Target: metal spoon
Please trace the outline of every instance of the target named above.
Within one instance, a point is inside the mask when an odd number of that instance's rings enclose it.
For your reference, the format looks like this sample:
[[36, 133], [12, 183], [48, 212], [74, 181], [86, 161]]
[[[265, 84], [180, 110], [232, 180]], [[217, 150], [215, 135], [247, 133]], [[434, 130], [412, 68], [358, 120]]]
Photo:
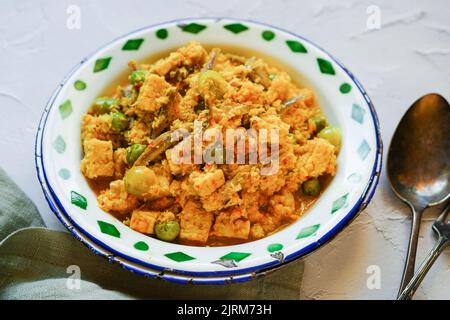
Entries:
[[398, 298], [398, 300], [404, 300], [411, 299], [413, 295], [417, 289], [427, 273], [440, 254], [450, 243], [450, 221], [447, 221], [448, 214], [450, 210], [450, 203], [448, 203], [446, 207], [439, 217], [436, 220], [433, 225], [433, 229], [438, 236], [438, 240], [434, 247], [419, 268], [418, 272], [414, 275], [411, 281], [406, 285], [405, 289], [402, 293]]
[[409, 109], [401, 120], [395, 132], [389, 149], [387, 167], [389, 180], [394, 193], [411, 208], [413, 217], [407, 256], [399, 294], [400, 295], [413, 276], [415, 267], [415, 262], [420, 224], [422, 213], [426, 208], [443, 203], [450, 195], [450, 105], [443, 97], [437, 94], [427, 94], [416, 101]]

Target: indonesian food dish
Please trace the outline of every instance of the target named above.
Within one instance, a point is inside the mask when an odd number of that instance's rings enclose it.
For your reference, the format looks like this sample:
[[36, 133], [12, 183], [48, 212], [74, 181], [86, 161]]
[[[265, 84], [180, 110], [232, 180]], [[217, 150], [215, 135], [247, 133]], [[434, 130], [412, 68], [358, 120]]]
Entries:
[[[161, 240], [189, 245], [206, 246], [231, 245], [260, 239], [280, 230], [296, 221], [314, 202], [336, 171], [336, 160], [341, 141], [339, 129], [330, 125], [318, 105], [313, 91], [295, 83], [286, 71], [280, 70], [255, 56], [247, 57], [219, 48], [207, 49], [198, 42], [192, 41], [151, 64], [130, 61], [128, 77], [111, 94], [97, 98], [82, 118], [81, 129], [82, 150], [81, 171], [96, 194], [99, 207], [114, 216], [134, 230]], [[199, 122], [203, 133], [212, 128], [225, 136], [231, 128], [240, 133], [230, 137], [235, 143], [211, 143], [211, 137], [204, 138], [195, 146], [195, 124]], [[264, 147], [271, 157], [271, 162], [249, 161]], [[194, 161], [196, 154], [194, 149], [202, 154], [207, 151], [218, 161]], [[177, 158], [181, 150], [194, 151], [189, 157]], [[276, 162], [276, 170], [263, 175], [263, 170]], [[272, 135], [258, 136], [264, 130], [277, 133], [276, 140]], [[183, 130], [184, 135], [174, 138], [174, 132]], [[259, 143], [251, 144], [255, 132]], [[269, 147], [275, 141], [277, 145], [276, 152]], [[238, 142], [244, 142], [244, 148], [238, 148]], [[244, 161], [236, 161], [240, 156]]]

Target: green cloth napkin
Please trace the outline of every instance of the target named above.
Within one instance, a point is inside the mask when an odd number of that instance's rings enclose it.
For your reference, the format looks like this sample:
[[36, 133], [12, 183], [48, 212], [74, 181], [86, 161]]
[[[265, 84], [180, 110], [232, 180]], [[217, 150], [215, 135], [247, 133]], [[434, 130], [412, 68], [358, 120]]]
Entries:
[[[243, 283], [235, 283], [227, 285], [183, 285], [160, 280], [142, 277], [122, 268], [91, 252], [69, 233], [46, 229], [35, 206], [0, 167], [0, 299], [246, 299], [299, 299], [304, 266], [302, 261], [296, 261], [262, 278]], [[72, 277], [79, 271], [81, 281], [77, 282]]]

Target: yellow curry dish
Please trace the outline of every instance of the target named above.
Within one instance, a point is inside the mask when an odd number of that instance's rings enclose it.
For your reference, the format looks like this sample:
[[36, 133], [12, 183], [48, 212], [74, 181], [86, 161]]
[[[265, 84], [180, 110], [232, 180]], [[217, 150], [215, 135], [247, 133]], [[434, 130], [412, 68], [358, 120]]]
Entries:
[[[99, 207], [117, 218], [134, 230], [164, 241], [200, 246], [221, 246], [253, 241], [267, 236], [293, 223], [314, 203], [336, 172], [336, 159], [341, 142], [339, 129], [329, 125], [316, 100], [314, 90], [297, 85], [285, 70], [281, 70], [254, 56], [246, 57], [218, 47], [210, 48], [193, 41], [150, 64], [130, 61], [128, 77], [114, 91], [96, 99], [82, 118], [81, 129], [82, 158], [81, 171], [96, 194]], [[205, 135], [196, 140], [196, 127]], [[268, 155], [270, 161], [262, 161], [262, 150]], [[213, 128], [216, 135], [206, 135]], [[270, 166], [276, 170], [263, 173]]]

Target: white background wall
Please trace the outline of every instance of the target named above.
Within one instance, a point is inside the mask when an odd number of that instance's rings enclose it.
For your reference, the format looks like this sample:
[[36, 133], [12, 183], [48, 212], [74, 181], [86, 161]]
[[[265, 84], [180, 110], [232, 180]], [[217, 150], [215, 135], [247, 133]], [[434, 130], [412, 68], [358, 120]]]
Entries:
[[[282, 27], [306, 37], [325, 48], [343, 62], [359, 79], [368, 91], [378, 112], [386, 151], [392, 134], [402, 115], [417, 98], [428, 92], [438, 92], [450, 100], [450, 4], [449, 0], [433, 1], [346, 1], [205, 0], [176, 1], [172, 0], [156, 1], [114, 0], [104, 1], [72, 0], [68, 1], [20, 0], [1, 0], [0, 8], [0, 164], [33, 200], [50, 228], [63, 229], [48, 207], [36, 178], [33, 155], [34, 137], [40, 115], [50, 95], [67, 72], [85, 56], [103, 44], [126, 32], [147, 25], [179, 18], [205, 16], [226, 16], [252, 19]], [[372, 203], [359, 217], [330, 244], [306, 258], [306, 270], [302, 293], [304, 299], [338, 298], [394, 299], [400, 281], [410, 224], [409, 210], [391, 193], [383, 171], [382, 180]], [[416, 295], [417, 299], [450, 299], [450, 250], [447, 250], [438, 260]], [[420, 237], [419, 261], [435, 243], [430, 224], [439, 211], [431, 209], [425, 216]], [[81, 30], [69, 30], [66, 26], [67, 8], [71, 3], [81, 8]], [[382, 277], [381, 290], [369, 290], [366, 285], [367, 269], [371, 265], [379, 265]], [[366, 26], [368, 15], [366, 11], [369, 5], [377, 5], [381, 11], [381, 30], [369, 31]]]

